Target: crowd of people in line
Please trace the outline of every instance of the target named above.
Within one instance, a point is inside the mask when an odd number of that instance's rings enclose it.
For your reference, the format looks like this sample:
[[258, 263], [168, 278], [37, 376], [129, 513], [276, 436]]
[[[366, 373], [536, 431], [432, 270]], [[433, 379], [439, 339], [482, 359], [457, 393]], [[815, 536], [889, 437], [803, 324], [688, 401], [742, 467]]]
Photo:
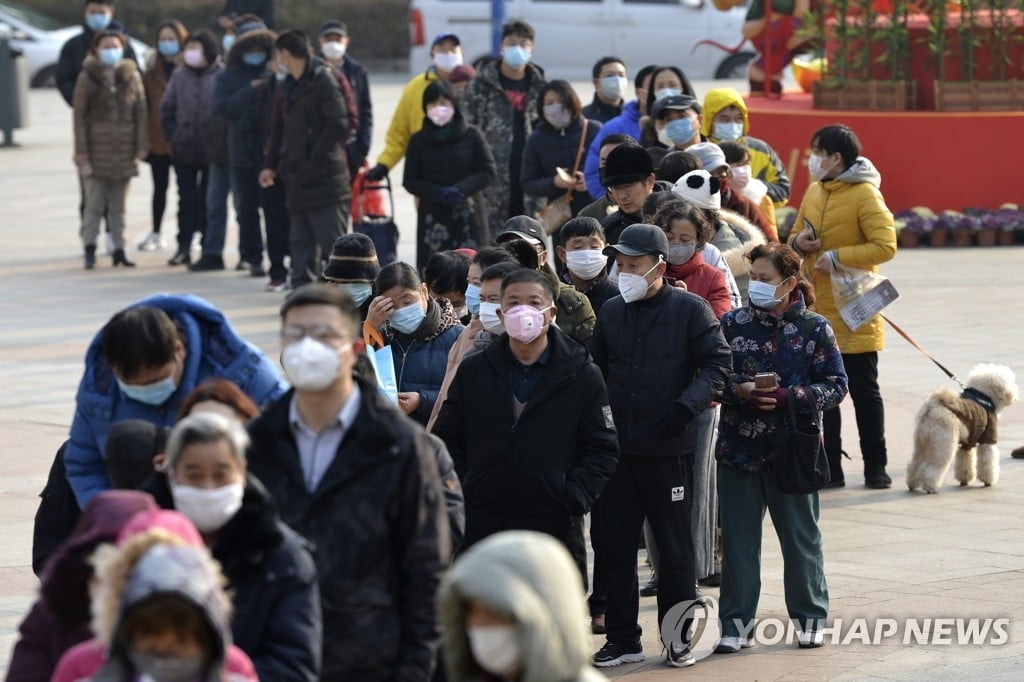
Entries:
[[[148, 154], [155, 178], [173, 164], [181, 193], [178, 249], [171, 264], [223, 269], [224, 208], [229, 186], [242, 224], [241, 266], [263, 276], [262, 208], [274, 291], [291, 288], [280, 310], [281, 369], [235, 332], [222, 311], [194, 296], [153, 295], [113, 315], [90, 343], [69, 438], [57, 452], [36, 520], [32, 564], [43, 585], [13, 654], [7, 680], [205, 680], [428, 679], [589, 680], [600, 668], [642, 661], [639, 597], [656, 595], [659, 625], [673, 607], [719, 587], [720, 654], [748, 648], [759, 597], [762, 518], [770, 512], [783, 549], [786, 607], [805, 647], [820, 647], [829, 608], [817, 494], [783, 494], [775, 484], [775, 435], [793, 412], [820, 422], [834, 487], [845, 486], [839, 405], [848, 391], [854, 403], [867, 488], [889, 487], [877, 357], [884, 341], [879, 318], [853, 331], [838, 314], [830, 279], [838, 266], [873, 270], [896, 254], [894, 220], [879, 191], [880, 178], [850, 127], [829, 125], [810, 135], [812, 181], [786, 244], [781, 242], [773, 211], [791, 198], [786, 170], [768, 143], [752, 136], [745, 98], [731, 88], [713, 89], [699, 103], [685, 74], [675, 67], [645, 66], [635, 77], [636, 100], [627, 101], [628, 67], [613, 56], [594, 64], [594, 100], [585, 108], [567, 81], [548, 80], [532, 58], [533, 28], [515, 20], [504, 26], [501, 55], [466, 68], [455, 34], [435, 38], [431, 66], [406, 84], [376, 164], [367, 162], [370, 118], [365, 73], [348, 54], [345, 24], [325, 22], [317, 57], [300, 31], [271, 32], [272, 16], [223, 15], [225, 61], [211, 33], [162, 24], [152, 65], [140, 76], [112, 19], [111, 2], [86, 2], [86, 41], [94, 46], [70, 94], [76, 110], [76, 159], [83, 170], [85, 267], [93, 267], [100, 220], [106, 211], [118, 263], [125, 265], [122, 197], [136, 162]], [[418, 198], [417, 263], [382, 262], [371, 237], [347, 230], [351, 177], [380, 181], [405, 156], [404, 186]], [[673, 636], [660, 632], [668, 666], [694, 664], [688, 621]], [[641, 590], [636, 574], [642, 542], [653, 574]], [[194, 233], [202, 233], [202, 258], [190, 261]], [[227, 148], [218, 161], [207, 153], [210, 137]], [[167, 159], [152, 160], [162, 130]], [[589, 633], [607, 637], [595, 654]]]

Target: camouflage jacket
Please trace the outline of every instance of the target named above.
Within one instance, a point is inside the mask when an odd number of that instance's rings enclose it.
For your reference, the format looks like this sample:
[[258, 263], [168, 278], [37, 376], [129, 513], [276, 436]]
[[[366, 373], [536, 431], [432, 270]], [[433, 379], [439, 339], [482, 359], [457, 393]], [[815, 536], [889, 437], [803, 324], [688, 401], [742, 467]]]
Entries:
[[[488, 222], [492, 230], [496, 230], [509, 217], [510, 174], [509, 167], [514, 135], [513, 131], [514, 115], [511, 104], [500, 81], [500, 59], [488, 59], [479, 64], [476, 77], [470, 84], [466, 92], [463, 112], [467, 121], [481, 130], [494, 158], [497, 172], [497, 178], [484, 192]], [[530, 82], [525, 108], [524, 146], [533, 129], [539, 94], [546, 82], [543, 71], [532, 62], [527, 65], [527, 72]], [[526, 214], [534, 215], [538, 207], [536, 201], [526, 196]]]

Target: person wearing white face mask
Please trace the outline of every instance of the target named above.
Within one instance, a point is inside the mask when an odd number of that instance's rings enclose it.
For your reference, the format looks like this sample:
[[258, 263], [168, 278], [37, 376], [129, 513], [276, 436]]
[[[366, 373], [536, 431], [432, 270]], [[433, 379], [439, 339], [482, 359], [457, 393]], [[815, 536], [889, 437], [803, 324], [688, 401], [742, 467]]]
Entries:
[[352, 90], [358, 113], [358, 125], [354, 134], [347, 143], [346, 148], [350, 177], [354, 179], [359, 170], [363, 166], [371, 144], [373, 124], [373, 113], [367, 72], [364, 66], [349, 53], [350, 38], [346, 22], [331, 19], [321, 26], [319, 34], [320, 51], [326, 61], [348, 81]]
[[431, 255], [437, 252], [467, 247], [477, 250], [491, 241], [487, 223], [478, 201], [484, 190], [495, 181], [496, 173], [494, 161], [480, 130], [467, 123], [450, 84], [441, 80], [430, 83], [423, 92], [422, 110], [424, 117], [423, 127], [410, 138], [402, 185], [417, 198], [417, 239], [416, 260], [417, 270], [422, 271]]
[[525, 197], [522, 185], [524, 149], [538, 119], [542, 87], [546, 81], [543, 70], [532, 61], [535, 37], [534, 28], [524, 21], [513, 20], [506, 23], [502, 29], [500, 56], [485, 59], [476, 65], [477, 75], [466, 89], [464, 112], [468, 122], [479, 127], [495, 159], [496, 179], [484, 194], [488, 224], [493, 231], [510, 216], [525, 214], [536, 215], [540, 204], [531, 197]]
[[570, 557], [556, 541], [542, 534], [528, 531], [506, 531], [487, 538], [460, 557], [443, 583], [439, 598], [444, 637], [444, 650], [449, 681], [460, 682], [483, 679], [558, 682], [593, 682], [606, 679], [588, 662], [589, 638], [579, 616], [583, 608], [578, 577], [574, 571]]
[[596, 315], [605, 302], [619, 293], [615, 284], [608, 280], [608, 257], [602, 252], [607, 245], [604, 231], [599, 222], [593, 218], [577, 217], [565, 223], [558, 234], [557, 256], [565, 265], [566, 270], [562, 277], [567, 284], [571, 284], [588, 298]]
[[316, 561], [321, 587], [324, 630], [321, 679], [390, 679], [429, 680], [436, 647], [435, 597], [440, 575], [451, 554], [450, 536], [435, 442], [391, 405], [374, 384], [353, 371], [365, 345], [359, 334], [358, 310], [350, 297], [338, 288], [316, 283], [292, 292], [281, 307], [282, 364], [294, 390], [268, 406], [248, 428], [253, 442], [248, 454], [249, 471], [266, 484], [281, 513], [282, 520], [317, 546]]
[[626, 100], [629, 85], [627, 69], [622, 59], [612, 56], [604, 56], [596, 62], [592, 70], [592, 80], [595, 90], [594, 98], [590, 104], [583, 108], [583, 115], [587, 118], [604, 123], [620, 115]]
[[528, 137], [523, 154], [520, 179], [523, 193], [551, 203], [570, 193], [569, 210], [572, 217], [590, 203], [582, 168], [583, 154], [600, 131], [601, 123], [583, 116], [578, 96], [569, 83], [563, 80], [553, 80], [544, 85], [538, 98], [536, 114], [541, 122]]
[[446, 80], [453, 69], [463, 63], [463, 54], [459, 37], [453, 33], [445, 32], [436, 36], [432, 42], [430, 51], [431, 63], [424, 72], [416, 75], [406, 84], [393, 113], [385, 138], [385, 150], [378, 156], [377, 164], [367, 172], [366, 178], [371, 181], [382, 181], [388, 174], [405, 156], [411, 137], [423, 127], [424, 122], [422, 101], [424, 91], [428, 85], [437, 80]]
[[[866, 487], [878, 489], [891, 487], [891, 479], [886, 472], [887, 452], [884, 431], [884, 407], [878, 384], [878, 352], [884, 348], [884, 325], [881, 317], [877, 315], [855, 331], [849, 328], [838, 313], [830, 278], [835, 264], [877, 272], [878, 266], [894, 258], [897, 244], [893, 216], [880, 192], [881, 176], [869, 159], [860, 155], [861, 144], [854, 131], [844, 125], [823, 127], [812, 135], [808, 169], [812, 182], [801, 204], [789, 242], [803, 258], [803, 271], [813, 282], [818, 295], [817, 311], [829, 320], [835, 331], [850, 380], [849, 391], [854, 403]], [[843, 485], [842, 460], [841, 417], [839, 409], [835, 408], [824, 412], [824, 439], [834, 486]]]
[[446, 442], [461, 480], [469, 482], [466, 488], [467, 522], [464, 549], [497, 532], [516, 529], [542, 531], [561, 541], [575, 559], [584, 580], [587, 572], [582, 517], [590, 509], [615, 467], [618, 452], [604, 382], [583, 345], [570, 338], [554, 324], [556, 312], [552, 284], [540, 271], [519, 269], [505, 275], [501, 283], [501, 307], [497, 314], [506, 332], [483, 351], [465, 358], [458, 370], [432, 432]]
[[[620, 294], [603, 305], [590, 347], [595, 362], [605, 375], [621, 451], [619, 466], [600, 497], [607, 590], [606, 628], [607, 644], [593, 656], [595, 665], [605, 667], [645, 660], [638, 620], [636, 557], [643, 520], [647, 518], [658, 547], [658, 624], [675, 604], [696, 599], [690, 508], [693, 491], [692, 455], [696, 446], [695, 419], [723, 389], [730, 366], [731, 353], [709, 304], [699, 297], [671, 285], [663, 278], [670, 246], [664, 231], [658, 226], [639, 223], [626, 228], [616, 244], [605, 249], [618, 263]], [[683, 626], [680, 640], [664, 642], [667, 664], [676, 668], [693, 665], [687, 624]]]
[[155, 477], [144, 487], [162, 507], [179, 511], [192, 521], [215, 559], [219, 561], [230, 584], [234, 615], [232, 622], [232, 642], [250, 656], [261, 679], [316, 681], [320, 672], [320, 600], [317, 575], [309, 543], [282, 522], [273, 501], [261, 482], [247, 473], [246, 454], [250, 439], [239, 419], [200, 409], [201, 402], [171, 430], [163, 466], [166, 476]]
[[375, 290], [380, 293], [371, 302], [366, 320], [367, 326], [380, 331], [387, 345], [391, 346], [398, 391], [398, 406], [406, 414], [421, 424], [427, 423], [445, 375], [448, 354], [463, 329], [450, 302], [446, 299], [430, 297], [427, 287], [409, 264], [398, 262], [383, 267], [375, 280]]

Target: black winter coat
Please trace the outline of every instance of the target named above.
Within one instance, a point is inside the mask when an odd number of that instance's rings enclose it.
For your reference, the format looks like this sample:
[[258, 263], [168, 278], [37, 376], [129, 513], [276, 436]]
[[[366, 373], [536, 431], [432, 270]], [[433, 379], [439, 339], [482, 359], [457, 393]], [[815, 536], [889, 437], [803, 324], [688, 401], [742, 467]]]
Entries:
[[81, 511], [67, 478], [64, 462], [65, 442], [58, 450], [53, 462], [45, 485], [40, 494], [40, 503], [36, 513], [33, 527], [32, 568], [35, 575], [41, 578], [46, 561], [71, 534], [81, 515]]
[[467, 510], [465, 548], [496, 532], [514, 529], [532, 530], [551, 534], [573, 551], [572, 518], [587, 513], [617, 466], [618, 448], [604, 381], [585, 348], [553, 325], [546, 334], [551, 350], [544, 372], [517, 422], [514, 412], [511, 378], [513, 357], [506, 334], [482, 352], [463, 359], [432, 431], [446, 442], [463, 484]]
[[258, 168], [262, 159], [262, 142], [255, 133], [261, 114], [258, 97], [252, 85], [252, 81], [271, 78], [266, 64], [255, 66], [246, 64], [243, 60], [243, 55], [250, 50], [262, 49], [272, 53], [274, 34], [267, 30], [252, 30], [241, 35], [232, 46], [225, 57], [226, 68], [218, 75], [215, 91], [215, 111], [228, 120], [228, 145], [230, 166], [240, 168]]
[[676, 457], [694, 452], [696, 430], [692, 420], [721, 394], [731, 370], [731, 351], [723, 336], [718, 320], [705, 300], [666, 283], [649, 299], [627, 304], [620, 295], [608, 300], [600, 310], [596, 329], [590, 345], [595, 362], [605, 375], [623, 457]]
[[[233, 608], [232, 641], [250, 657], [261, 680], [316, 682], [320, 675], [322, 629], [320, 599], [316, 570], [310, 544], [281, 521], [277, 508], [263, 484], [250, 474], [247, 478], [242, 507], [221, 530], [212, 548], [212, 556], [219, 561], [227, 580]], [[173, 498], [165, 475], [154, 475], [143, 487], [162, 508], [173, 509]]]
[[221, 13], [221, 16], [241, 16], [249, 13], [254, 14], [260, 17], [268, 28], [274, 28], [276, 17], [276, 0], [226, 0], [224, 8]]
[[360, 63], [347, 54], [340, 68], [348, 79], [354, 92], [359, 107], [358, 118], [359, 122], [358, 130], [347, 146], [347, 150], [350, 178], [354, 178], [356, 173], [368, 154], [372, 139], [373, 113], [366, 69]]
[[294, 391], [271, 403], [249, 428], [253, 443], [248, 456], [250, 472], [265, 481], [287, 524], [314, 543], [321, 593], [324, 629], [322, 680], [430, 680], [439, 638], [435, 601], [441, 573], [450, 557], [448, 525], [434, 446], [422, 429], [387, 402], [374, 387], [357, 379], [362, 394], [359, 412], [315, 492], [307, 492], [296, 444], [289, 425], [289, 408]]
[[[62, 47], [55, 72], [55, 79], [58, 90], [69, 106], [73, 106], [73, 96], [79, 73], [82, 69], [85, 59], [90, 52], [95, 33], [83, 23], [82, 28], [82, 33], [67, 40]], [[138, 60], [129, 41], [124, 44], [124, 58], [133, 60], [137, 64]], [[108, 29], [124, 33], [124, 27], [115, 20], [111, 20]]]
[[[530, 135], [526, 142], [521, 169], [521, 185], [525, 194], [552, 201], [565, 194], [566, 190], [555, 186], [556, 168], [561, 166], [571, 173], [574, 164], [583, 127], [583, 117], [578, 117], [565, 130], [557, 130], [545, 121], [538, 124]], [[579, 167], [582, 172], [588, 149], [602, 127], [600, 121], [590, 120], [587, 126], [587, 132]], [[574, 192], [571, 207], [573, 217], [593, 201], [588, 192]]]
[[[407, 149], [403, 185], [412, 194], [419, 198], [417, 229], [417, 263], [420, 270], [432, 253], [464, 247], [479, 249], [489, 244], [489, 233], [485, 215], [479, 210], [475, 195], [494, 181], [496, 172], [494, 159], [479, 129], [466, 123], [461, 114], [456, 113], [448, 128], [441, 129], [428, 119], [424, 120], [423, 128], [412, 136]], [[441, 189], [454, 186], [462, 190], [464, 201], [456, 206], [445, 205], [441, 200]]]
[[305, 212], [347, 203], [352, 195], [344, 146], [348, 138], [348, 120], [345, 101], [331, 69], [315, 58], [311, 57], [304, 72], [296, 82], [290, 75], [286, 81], [281, 123], [279, 167], [287, 187], [287, 203], [292, 210]]

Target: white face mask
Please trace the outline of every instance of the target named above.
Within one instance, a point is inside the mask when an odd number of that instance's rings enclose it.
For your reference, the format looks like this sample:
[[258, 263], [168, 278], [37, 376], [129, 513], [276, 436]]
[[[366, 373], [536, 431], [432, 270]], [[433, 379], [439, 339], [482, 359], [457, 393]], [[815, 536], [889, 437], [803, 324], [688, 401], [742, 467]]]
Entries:
[[455, 53], [438, 53], [433, 56], [433, 64], [439, 69], [446, 72], [450, 72], [463, 63], [462, 53], [457, 52]]
[[209, 533], [221, 529], [240, 509], [245, 489], [242, 484], [232, 484], [212, 489], [206, 489], [177, 484], [172, 482], [170, 486], [175, 508], [190, 519], [200, 533]]
[[497, 312], [500, 308], [500, 304], [481, 301], [479, 305], [479, 318], [485, 330], [494, 335], [500, 335], [506, 332]]
[[306, 336], [300, 341], [289, 345], [282, 351], [282, 365], [289, 380], [295, 389], [301, 391], [317, 391], [325, 389], [338, 378], [340, 367], [339, 351], [329, 347]]
[[620, 293], [625, 301], [629, 303], [641, 300], [652, 285], [646, 278], [661, 263], [657, 263], [643, 275], [639, 275], [631, 273], [620, 273], [618, 283]]
[[811, 154], [808, 159], [808, 168], [810, 176], [813, 181], [819, 181], [823, 179], [825, 175], [833, 169], [835, 165], [835, 162], [827, 168], [823, 167], [824, 159], [825, 158], [816, 154]]
[[607, 257], [598, 249], [583, 249], [566, 252], [566, 265], [570, 272], [581, 279], [588, 281], [597, 278], [607, 267]]
[[331, 61], [340, 61], [345, 55], [346, 51], [346, 47], [345, 43], [338, 41], [330, 41], [322, 44], [321, 48], [324, 56]]
[[601, 78], [599, 82], [599, 90], [602, 95], [610, 99], [622, 99], [627, 91], [628, 83], [627, 78], [613, 75]]
[[512, 625], [499, 625], [501, 626], [467, 627], [467, 633], [472, 654], [478, 665], [486, 672], [503, 677], [508, 677], [518, 672], [522, 667], [522, 655], [516, 627]]

